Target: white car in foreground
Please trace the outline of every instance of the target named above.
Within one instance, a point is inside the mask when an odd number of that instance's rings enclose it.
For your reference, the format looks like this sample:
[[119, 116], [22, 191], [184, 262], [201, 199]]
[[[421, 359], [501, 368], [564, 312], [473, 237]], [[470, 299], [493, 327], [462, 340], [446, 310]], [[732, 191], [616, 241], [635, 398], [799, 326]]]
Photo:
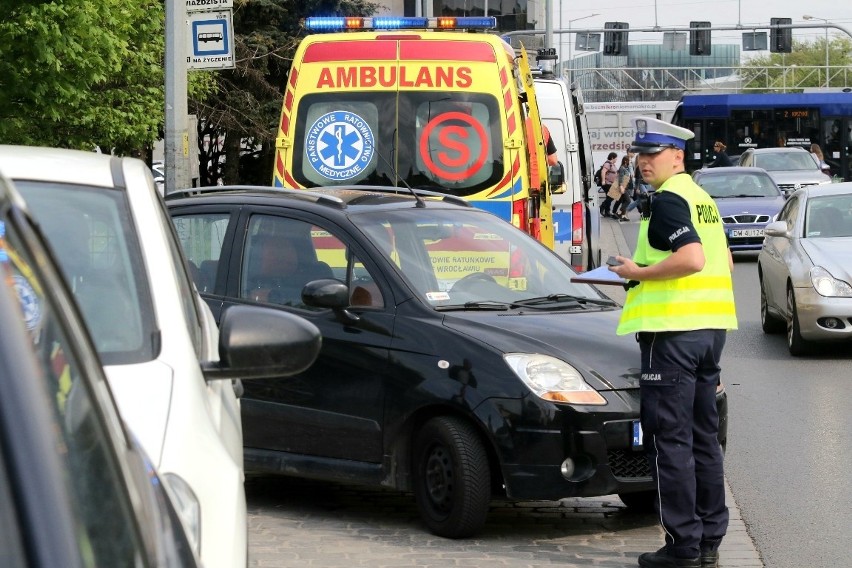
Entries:
[[205, 568], [233, 568], [247, 565], [247, 517], [244, 484], [241, 419], [235, 380], [287, 375], [306, 369], [315, 359], [321, 341], [316, 327], [302, 319], [279, 311], [242, 306], [224, 313], [220, 334], [210, 311], [193, 286], [175, 234], [148, 167], [140, 160], [77, 151], [28, 147], [0, 146], [0, 170], [13, 180], [48, 241], [79, 306], [96, 347], [121, 414], [164, 479]]

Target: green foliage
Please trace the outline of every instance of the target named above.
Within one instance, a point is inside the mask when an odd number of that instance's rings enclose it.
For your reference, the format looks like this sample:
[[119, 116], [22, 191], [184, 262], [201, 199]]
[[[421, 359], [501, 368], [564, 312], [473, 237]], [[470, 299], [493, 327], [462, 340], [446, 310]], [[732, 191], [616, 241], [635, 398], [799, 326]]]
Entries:
[[[741, 67], [740, 72], [744, 79], [744, 83], [752, 86], [765, 85], [767, 91], [774, 91], [787, 87], [788, 91], [793, 89], [800, 90], [807, 87], [825, 87], [826, 40], [821, 38], [812, 43], [794, 41], [791, 54], [773, 53], [751, 59]], [[829, 64], [829, 85], [845, 86], [852, 69], [852, 38], [844, 37], [829, 38], [828, 46]]]
[[[122, 154], [138, 152], [152, 144], [164, 122], [164, 5], [162, 0], [54, 0], [50, 2], [26, 0], [13, 3], [0, 22], [0, 136], [2, 143], [55, 146], [90, 150], [96, 146]], [[214, 86], [208, 74], [199, 74], [193, 81], [191, 89], [198, 98], [210, 92]]]

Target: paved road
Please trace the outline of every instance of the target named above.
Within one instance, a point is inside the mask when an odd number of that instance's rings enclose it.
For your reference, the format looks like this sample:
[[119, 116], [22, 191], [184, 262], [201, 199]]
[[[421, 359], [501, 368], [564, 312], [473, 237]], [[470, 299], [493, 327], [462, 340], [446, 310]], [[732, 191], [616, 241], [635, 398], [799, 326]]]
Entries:
[[[451, 540], [431, 535], [421, 526], [412, 495], [397, 492], [286, 478], [265, 478], [248, 482], [250, 567], [412, 568], [483, 567], [531, 568], [546, 565], [557, 565], [567, 568], [591, 567], [616, 568], [635, 567], [639, 553], [658, 548], [663, 541], [655, 515], [639, 515], [628, 512], [617, 497], [577, 498], [543, 502], [493, 503], [487, 524], [475, 539]], [[731, 528], [721, 553], [722, 567], [762, 567], [736, 511], [733, 507]]]
[[[542, 566], [624, 568], [637, 566], [636, 559], [641, 552], [654, 550], [663, 544], [663, 537], [655, 516], [634, 514], [628, 511], [616, 496], [513, 503], [494, 502], [484, 530], [474, 539], [450, 540], [430, 535], [421, 524], [411, 495], [390, 491], [287, 478], [265, 478], [248, 481], [246, 486], [249, 506], [249, 563], [251, 567], [394, 568], [498, 567], [523, 568]], [[731, 524], [720, 554], [722, 568], [751, 568], [764, 566], [741, 519], [737, 505], [729, 491], [728, 502], [731, 512]], [[629, 249], [618, 223], [604, 218], [602, 222], [602, 242], [604, 258], [617, 252], [627, 254]], [[623, 290], [609, 286], [607, 292], [619, 302], [623, 302]]]

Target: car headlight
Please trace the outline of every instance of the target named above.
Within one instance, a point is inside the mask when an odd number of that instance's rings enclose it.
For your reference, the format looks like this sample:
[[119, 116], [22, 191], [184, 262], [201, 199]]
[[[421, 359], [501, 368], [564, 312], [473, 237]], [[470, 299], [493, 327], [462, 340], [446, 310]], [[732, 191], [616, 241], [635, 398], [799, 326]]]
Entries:
[[531, 391], [542, 399], [555, 402], [590, 405], [603, 405], [607, 404], [606, 400], [584, 380], [581, 374], [572, 366], [557, 358], [541, 354], [533, 354], [516, 353], [504, 355], [504, 358], [510, 367]]
[[825, 269], [819, 266], [816, 266], [810, 269], [810, 276], [813, 287], [820, 295], [827, 297], [852, 297], [852, 286], [846, 282], [835, 278]]
[[179, 476], [172, 473], [165, 473], [162, 477], [173, 504], [185, 527], [188, 539], [196, 554], [200, 556], [201, 521], [200, 514], [200, 503], [188, 483]]

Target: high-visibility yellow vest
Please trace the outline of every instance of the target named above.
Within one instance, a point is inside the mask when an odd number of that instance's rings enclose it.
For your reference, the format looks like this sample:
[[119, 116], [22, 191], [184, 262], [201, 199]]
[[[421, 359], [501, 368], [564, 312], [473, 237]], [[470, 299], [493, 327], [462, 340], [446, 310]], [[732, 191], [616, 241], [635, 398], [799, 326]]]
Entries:
[[[705, 265], [700, 272], [681, 278], [643, 281], [628, 291], [617, 332], [620, 335], [644, 331], [681, 331], [703, 329], [737, 329], [737, 323], [726, 237], [719, 211], [711, 197], [686, 174], [677, 174], [665, 182], [656, 192], [669, 191], [685, 199], [689, 206], [692, 222], [704, 247]], [[673, 253], [656, 249], [648, 243], [648, 218], [642, 218], [640, 225], [637, 247], [633, 259], [638, 265], [656, 265]]]

